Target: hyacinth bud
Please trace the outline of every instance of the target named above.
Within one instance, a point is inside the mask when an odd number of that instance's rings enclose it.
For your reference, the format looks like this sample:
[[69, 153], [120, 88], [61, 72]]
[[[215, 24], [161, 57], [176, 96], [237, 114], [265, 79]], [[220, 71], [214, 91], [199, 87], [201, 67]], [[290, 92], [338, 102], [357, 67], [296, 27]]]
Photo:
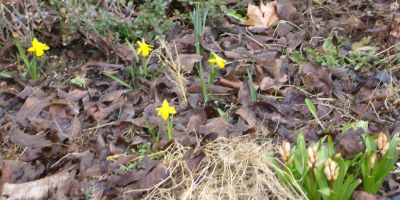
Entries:
[[325, 165], [324, 172], [326, 176], [328, 181], [333, 181], [337, 179], [339, 172], [339, 168], [336, 162], [328, 158], [325, 163]]
[[381, 153], [381, 156], [387, 155], [386, 154], [388, 150], [390, 145], [388, 144], [390, 143], [386, 143], [384, 147], [383, 148], [380, 153]]
[[314, 145], [312, 146], [307, 149], [308, 159], [308, 164], [309, 168], [314, 168], [318, 167], [317, 165], [318, 153], [318, 149], [316, 145]]
[[377, 157], [375, 153], [371, 156], [370, 161], [370, 168], [373, 169], [375, 165]]
[[387, 142], [387, 138], [386, 134], [385, 134], [382, 132], [381, 131], [378, 135], [378, 137], [376, 141], [378, 149], [378, 150], [382, 150], [383, 149]]
[[280, 145], [279, 149], [279, 153], [282, 159], [282, 161], [286, 163], [288, 161], [290, 154], [291, 146], [290, 148], [290, 143], [286, 141], [285, 141]]
[[378, 137], [376, 141], [378, 150], [380, 152], [381, 156], [384, 156], [386, 154], [389, 147], [388, 139], [386, 135], [382, 132], [378, 134]]

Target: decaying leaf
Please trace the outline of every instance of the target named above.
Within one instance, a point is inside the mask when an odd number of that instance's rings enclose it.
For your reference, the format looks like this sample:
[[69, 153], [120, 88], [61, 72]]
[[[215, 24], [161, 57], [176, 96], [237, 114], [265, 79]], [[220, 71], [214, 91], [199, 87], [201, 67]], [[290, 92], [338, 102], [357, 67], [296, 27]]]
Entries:
[[346, 158], [350, 158], [365, 150], [365, 146], [363, 142], [362, 135], [364, 133], [363, 129], [359, 128], [355, 130], [353, 129], [352, 129], [344, 133], [339, 135], [336, 139], [335, 144], [335, 148], [337, 152], [341, 153], [342, 156]]
[[276, 3], [275, 1], [264, 4], [261, 0], [260, 5], [261, 6], [257, 6], [250, 4], [248, 6], [247, 13], [247, 17], [248, 19], [243, 23], [246, 25], [258, 27], [263, 28], [269, 28], [279, 20], [279, 18], [276, 11]]
[[240, 115], [247, 123], [250, 126], [248, 127], [252, 127], [255, 126], [256, 122], [256, 118], [254, 112], [248, 108], [246, 107], [241, 107], [240, 109], [236, 111], [236, 114]]
[[38, 135], [31, 135], [27, 134], [22, 131], [18, 129], [13, 129], [11, 132], [10, 137], [10, 141], [15, 144], [20, 145], [25, 148], [25, 147], [32, 146], [41, 147], [52, 144], [51, 143], [51, 141], [47, 140], [44, 136]]
[[7, 199], [11, 200], [32, 199], [45, 199], [49, 197], [48, 195], [51, 194], [51, 191], [55, 191], [63, 185], [67, 183], [66, 182], [70, 177], [70, 172], [64, 171], [57, 174], [37, 180], [20, 184], [13, 184], [5, 183], [2, 189], [1, 197], [8, 197]]
[[277, 3], [277, 13], [280, 19], [288, 21], [291, 21], [297, 18], [297, 12], [296, 8], [293, 4], [293, 1], [287, 0], [279, 0]]

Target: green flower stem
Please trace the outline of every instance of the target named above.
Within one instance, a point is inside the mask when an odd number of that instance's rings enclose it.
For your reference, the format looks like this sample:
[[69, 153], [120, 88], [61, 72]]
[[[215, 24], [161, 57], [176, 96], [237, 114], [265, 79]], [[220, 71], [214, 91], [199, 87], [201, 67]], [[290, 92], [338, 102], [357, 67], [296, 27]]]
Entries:
[[38, 70], [42, 72], [45, 72], [40, 70], [44, 69], [43, 68], [45, 63], [46, 58], [44, 57], [47, 55], [42, 55], [44, 56], [40, 57], [40, 63], [38, 69], [35, 70], [37, 71]]
[[212, 65], [214, 66], [210, 66], [209, 73], [209, 77], [208, 84], [213, 84], [214, 81], [217, 74], [217, 71], [216, 66]]
[[173, 125], [172, 120], [173, 122], [173, 117], [169, 117], [167, 120], [167, 137], [168, 141], [171, 141], [173, 137], [173, 130], [172, 132]]
[[148, 72], [148, 63], [150, 59], [150, 57], [147, 59], [143, 57], [142, 62], [142, 66], [140, 68], [140, 74], [143, 78], [147, 78]]
[[35, 54], [33, 57], [33, 63], [31, 68], [29, 70], [28, 68], [31, 78], [34, 80], [38, 79], [37, 78], [37, 57]]

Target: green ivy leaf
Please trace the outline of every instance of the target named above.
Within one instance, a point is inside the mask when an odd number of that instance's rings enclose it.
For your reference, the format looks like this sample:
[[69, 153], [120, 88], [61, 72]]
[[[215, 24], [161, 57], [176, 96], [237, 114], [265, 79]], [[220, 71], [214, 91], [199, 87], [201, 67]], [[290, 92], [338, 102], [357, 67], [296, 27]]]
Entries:
[[86, 82], [85, 78], [78, 76], [74, 77], [76, 78], [71, 79], [71, 83], [76, 85], [80, 87], [85, 87], [86, 83]]

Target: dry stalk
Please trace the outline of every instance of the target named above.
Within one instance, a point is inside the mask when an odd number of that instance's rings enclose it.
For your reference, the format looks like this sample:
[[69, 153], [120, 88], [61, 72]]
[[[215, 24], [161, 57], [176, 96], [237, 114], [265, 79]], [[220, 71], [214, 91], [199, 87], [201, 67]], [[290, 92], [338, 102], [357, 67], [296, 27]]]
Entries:
[[174, 49], [176, 57], [176, 59], [174, 59], [174, 57], [172, 53], [172, 51], [164, 40], [160, 39], [160, 47], [157, 52], [156, 54], [159, 58], [161, 60], [162, 64], [167, 70], [166, 76], [175, 84], [178, 89], [179, 93], [179, 98], [181, 102], [187, 103], [186, 91], [187, 91], [186, 85], [187, 81], [185, 75], [184, 67], [181, 65], [178, 52], [175, 43], [174, 44]]

